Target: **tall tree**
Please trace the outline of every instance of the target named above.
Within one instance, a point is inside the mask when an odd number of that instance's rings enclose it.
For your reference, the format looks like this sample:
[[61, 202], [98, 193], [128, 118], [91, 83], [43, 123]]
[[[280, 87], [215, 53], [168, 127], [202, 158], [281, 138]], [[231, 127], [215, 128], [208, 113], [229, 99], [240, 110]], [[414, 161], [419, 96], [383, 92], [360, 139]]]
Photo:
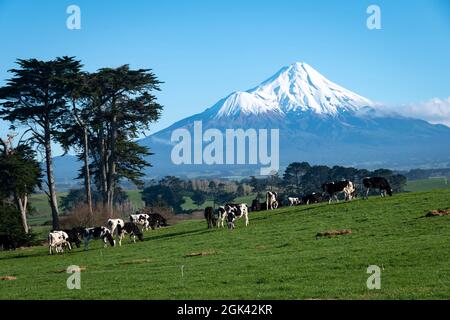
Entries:
[[192, 196], [191, 198], [193, 203], [199, 207], [203, 204], [204, 204], [206, 200], [206, 196], [205, 196], [204, 192], [197, 190], [195, 191], [194, 191]]
[[53, 224], [54, 229], [59, 229], [58, 208], [52, 158], [52, 141], [54, 140], [58, 122], [67, 111], [67, 96], [69, 91], [66, 80], [79, 73], [81, 64], [72, 57], [60, 57], [53, 60], [45, 61], [34, 59], [25, 60], [21, 59], [17, 60], [19, 68], [10, 70], [13, 76], [0, 91], [0, 115], [3, 119], [12, 123], [12, 128], [17, 124], [24, 126], [31, 135], [34, 142], [45, 150], [46, 171], [49, 202], [51, 207]]
[[24, 233], [29, 234], [29, 227], [27, 221], [28, 195], [33, 192], [36, 187], [41, 187], [41, 168], [39, 163], [35, 158], [36, 154], [29, 146], [19, 143], [15, 148], [13, 145], [13, 136], [9, 134], [8, 139], [0, 139], [0, 198], [12, 199], [19, 212]]
[[93, 108], [95, 105], [91, 94], [93, 89], [90, 85], [89, 80], [90, 74], [81, 72], [66, 80], [69, 91], [68, 94], [68, 99], [70, 107], [70, 111], [66, 113], [60, 122], [60, 129], [57, 135], [57, 139], [60, 143], [66, 152], [72, 149], [78, 150], [78, 159], [83, 162], [83, 167], [78, 178], [84, 178], [85, 201], [87, 202], [90, 216], [92, 217], [93, 213], [93, 203], [91, 185], [90, 162], [89, 164], [90, 152], [89, 142], [90, 128], [94, 112]]
[[306, 162], [298, 163], [300, 162], [296, 162], [289, 164], [285, 171], [283, 178], [284, 182], [287, 187], [292, 186], [294, 186], [297, 193], [300, 193], [301, 185], [301, 180], [304, 175], [311, 169], [311, 166]]
[[104, 202], [112, 214], [115, 185], [123, 177], [130, 179], [141, 184], [140, 178], [142, 169], [150, 164], [142, 159], [150, 153], [147, 148], [141, 147], [132, 140], [149, 129], [149, 125], [159, 119], [163, 107], [159, 104], [152, 92], [160, 90], [159, 86], [161, 82], [157, 78], [149, 69], [132, 70], [126, 65], [115, 69], [105, 68], [92, 75], [89, 84], [93, 89], [92, 93], [95, 113], [93, 121], [91, 125], [93, 134], [90, 138], [93, 154], [96, 182], [103, 195]]

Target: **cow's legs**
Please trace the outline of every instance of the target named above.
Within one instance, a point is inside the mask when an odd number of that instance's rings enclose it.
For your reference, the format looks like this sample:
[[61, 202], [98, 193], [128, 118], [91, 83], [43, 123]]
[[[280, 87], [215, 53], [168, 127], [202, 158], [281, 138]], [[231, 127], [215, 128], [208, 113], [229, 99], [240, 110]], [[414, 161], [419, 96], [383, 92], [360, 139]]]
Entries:
[[246, 228], [249, 224], [248, 214], [245, 214], [245, 222]]
[[371, 188], [367, 188], [365, 197], [367, 200], [369, 195], [370, 189]]
[[90, 238], [89, 237], [85, 237], [84, 240], [84, 249], [85, 251], [88, 250], [88, 246]]
[[122, 240], [124, 236], [124, 232], [120, 233], [122, 234], [118, 234], [118, 240], [119, 246], [121, 246]]

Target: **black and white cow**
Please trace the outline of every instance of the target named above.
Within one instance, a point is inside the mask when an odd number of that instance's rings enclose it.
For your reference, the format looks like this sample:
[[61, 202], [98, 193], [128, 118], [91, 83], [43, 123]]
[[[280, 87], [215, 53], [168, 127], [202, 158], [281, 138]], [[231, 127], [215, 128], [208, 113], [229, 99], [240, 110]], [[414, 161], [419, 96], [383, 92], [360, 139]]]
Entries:
[[167, 220], [160, 214], [158, 213], [150, 213], [148, 218], [149, 226], [153, 230], [157, 228], [165, 227], [168, 226]]
[[106, 226], [110, 229], [112, 235], [114, 236], [116, 228], [118, 228], [118, 226], [121, 226], [123, 228], [125, 223], [124, 222], [122, 219], [108, 219]]
[[242, 218], [242, 216], [245, 220], [245, 225], [248, 226], [249, 224], [248, 212], [248, 208], [246, 204], [228, 204], [224, 206], [226, 207], [220, 207], [219, 214], [219, 225], [224, 228], [224, 222], [226, 219], [228, 227], [228, 228], [233, 229], [234, 227], [234, 222], [238, 219]]
[[323, 201], [323, 198], [321, 194], [315, 193], [310, 193], [312, 194], [308, 194], [302, 197], [301, 202], [302, 204], [307, 205], [312, 204], [319, 203]]
[[267, 191], [266, 196], [266, 204], [267, 210], [273, 210], [278, 208], [277, 193], [272, 191]]
[[209, 229], [213, 228], [216, 224], [217, 223], [216, 219], [217, 220], [212, 207], [206, 207], [204, 211], [204, 216], [207, 222], [208, 228]]
[[67, 229], [63, 230], [68, 236], [68, 241], [71, 245], [73, 248], [74, 244], [77, 248], [79, 248], [81, 244], [81, 240], [84, 228], [73, 228], [71, 229]]
[[350, 181], [348, 180], [344, 180], [342, 181], [334, 182], [330, 183], [326, 183], [322, 185], [322, 190], [329, 195], [330, 199], [329, 198], [329, 203], [331, 203], [334, 197], [337, 203], [338, 202], [339, 202], [338, 198], [338, 194], [343, 193], [345, 194], [345, 200], [352, 200], [355, 190], [354, 184]]
[[0, 247], [3, 247], [3, 250], [7, 251], [8, 250], [15, 250], [16, 248], [16, 244], [12, 236], [8, 234], [1, 234], [0, 237]]
[[363, 179], [363, 184], [366, 189], [366, 191], [365, 198], [368, 199], [368, 194], [369, 196], [370, 189], [379, 189], [382, 197], [386, 197], [386, 195], [392, 196], [392, 190], [390, 185], [388, 181], [383, 177], [368, 177]]
[[288, 197], [288, 200], [289, 206], [296, 206], [300, 204], [301, 203], [301, 199], [297, 197]]
[[84, 250], [88, 250], [88, 245], [90, 240], [103, 240], [105, 249], [107, 246], [108, 241], [109, 243], [113, 248], [115, 245], [115, 240], [114, 240], [110, 230], [107, 228], [102, 226], [100, 227], [86, 228], [83, 233], [84, 243]]
[[133, 242], [136, 243], [136, 238], [137, 236], [140, 241], [144, 241], [143, 234], [139, 227], [134, 223], [132, 222], [126, 222], [123, 227], [120, 225], [117, 226], [117, 232], [119, 236], [119, 246], [121, 246], [122, 239], [124, 238], [125, 234], [129, 234], [130, 238], [131, 241], [131, 238]]
[[150, 226], [149, 219], [150, 216], [147, 214], [142, 214], [137, 212], [136, 214], [131, 214], [130, 217], [130, 222], [132, 222], [138, 225], [139, 226], [143, 227], [145, 231], [149, 230]]
[[252, 212], [261, 211], [267, 210], [267, 206], [266, 202], [261, 203], [258, 199], [254, 199], [252, 202], [251, 208], [250, 208]]
[[67, 233], [63, 231], [51, 231], [48, 236], [49, 254], [52, 255], [54, 250], [56, 254], [57, 253], [63, 253], [66, 247], [70, 250], [71, 250], [71, 246], [69, 241], [69, 237]]

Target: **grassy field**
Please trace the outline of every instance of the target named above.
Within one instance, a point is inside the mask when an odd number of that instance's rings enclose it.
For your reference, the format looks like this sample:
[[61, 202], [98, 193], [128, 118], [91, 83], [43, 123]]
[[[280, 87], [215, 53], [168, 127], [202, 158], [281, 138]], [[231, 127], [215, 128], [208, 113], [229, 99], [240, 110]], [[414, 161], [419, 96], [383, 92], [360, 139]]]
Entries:
[[[207, 230], [205, 221], [186, 221], [171, 227], [146, 233], [144, 242], [133, 244], [125, 241], [123, 246], [103, 249], [99, 241], [92, 243], [88, 252], [78, 249], [63, 255], [49, 256], [45, 247], [28, 248], [10, 252], [0, 252], [0, 276], [13, 276], [18, 279], [11, 281], [0, 281], [0, 299], [244, 299], [450, 299], [450, 216], [434, 218], [421, 218], [429, 209], [450, 208], [450, 189], [426, 193], [407, 193], [384, 199], [377, 197], [345, 203], [288, 208], [267, 212], [250, 213], [250, 225], [246, 228], [240, 220], [235, 230]], [[67, 290], [65, 269], [72, 264], [85, 268], [81, 275], [81, 290]], [[368, 290], [366, 286], [368, 265], [377, 265], [382, 268], [381, 290]], [[333, 229], [352, 229], [353, 235], [316, 239], [316, 233]], [[197, 253], [204, 253], [198, 256], [188, 256]]]
[[408, 181], [407, 185], [405, 189], [406, 191], [413, 192], [421, 192], [442, 189], [450, 189], [450, 181], [446, 181], [445, 179], [441, 178], [432, 178], [434, 179], [416, 180], [412, 181]]

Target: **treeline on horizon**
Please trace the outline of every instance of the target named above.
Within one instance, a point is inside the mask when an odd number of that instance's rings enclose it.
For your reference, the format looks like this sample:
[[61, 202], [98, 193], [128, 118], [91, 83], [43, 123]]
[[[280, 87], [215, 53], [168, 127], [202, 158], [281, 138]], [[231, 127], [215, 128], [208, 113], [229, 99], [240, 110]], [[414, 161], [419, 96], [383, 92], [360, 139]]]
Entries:
[[[277, 174], [266, 177], [258, 177], [252, 176], [238, 181], [234, 180], [214, 179], [183, 179], [173, 176], [167, 176], [159, 180], [152, 180], [146, 183], [145, 187], [140, 188], [142, 200], [146, 206], [168, 209], [175, 214], [188, 213], [199, 210], [183, 210], [186, 198], [191, 198], [193, 203], [200, 209], [208, 201], [212, 202], [213, 206], [231, 202], [238, 198], [252, 195], [260, 201], [264, 201], [266, 190], [278, 191], [280, 203], [290, 197], [298, 197], [315, 192], [322, 193], [321, 185], [324, 183], [348, 179], [354, 182], [361, 192], [361, 180], [366, 177], [385, 177], [389, 182], [394, 192], [403, 192], [407, 181], [406, 176], [387, 169], [380, 169], [372, 171], [350, 167], [337, 166], [331, 167], [323, 165], [311, 165], [306, 162], [294, 162], [287, 167], [282, 176]], [[68, 213], [79, 204], [87, 202], [82, 189], [72, 189], [62, 200], [62, 206]], [[120, 203], [128, 201], [126, 194], [121, 191], [122, 197], [116, 201]]]

